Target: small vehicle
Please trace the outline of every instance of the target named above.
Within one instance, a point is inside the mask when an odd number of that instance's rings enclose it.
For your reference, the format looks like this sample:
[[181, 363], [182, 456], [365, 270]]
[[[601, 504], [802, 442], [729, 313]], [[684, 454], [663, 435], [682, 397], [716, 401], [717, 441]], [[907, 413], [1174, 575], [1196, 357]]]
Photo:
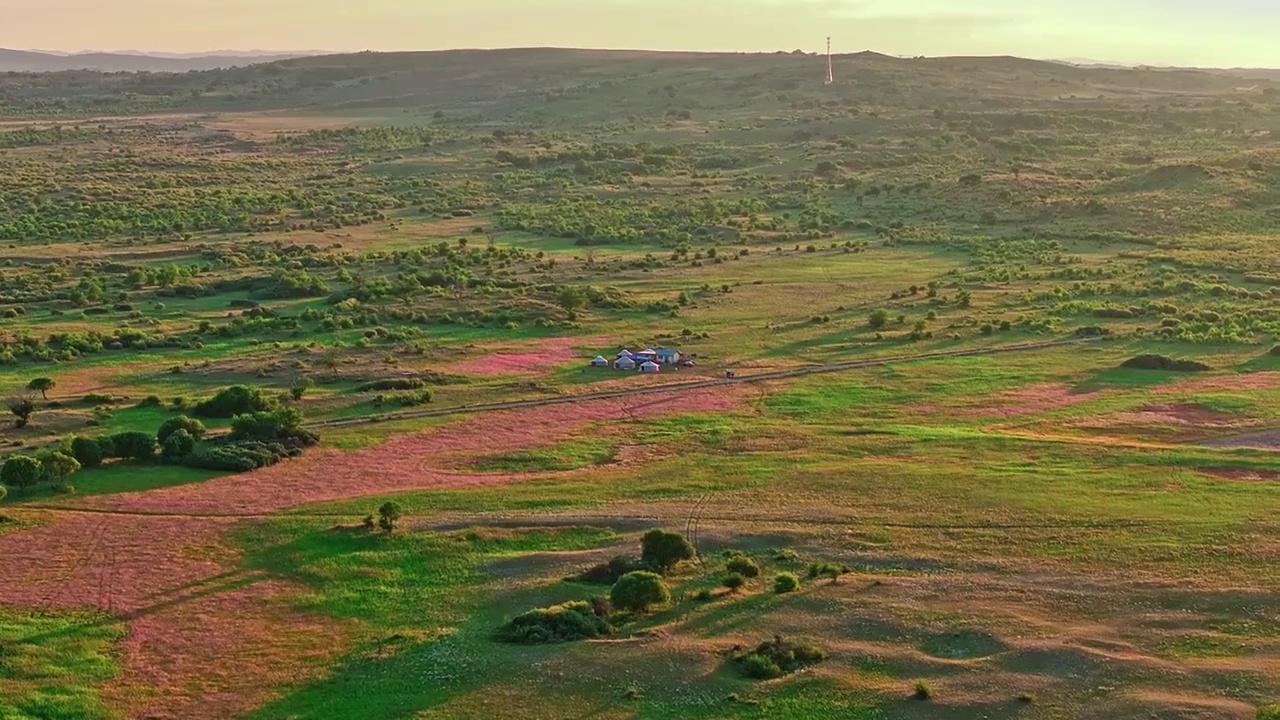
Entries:
[[692, 360], [686, 360], [681, 363], [681, 367], [690, 368], [695, 367], [696, 363]]
[[726, 379], [734, 379], [736, 376], [734, 371], [729, 369], [725, 369], [725, 375]]

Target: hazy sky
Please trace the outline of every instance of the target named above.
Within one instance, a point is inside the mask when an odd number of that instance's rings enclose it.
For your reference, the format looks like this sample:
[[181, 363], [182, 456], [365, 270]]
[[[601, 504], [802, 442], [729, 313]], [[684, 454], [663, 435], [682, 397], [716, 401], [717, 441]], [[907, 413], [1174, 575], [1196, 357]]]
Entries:
[[868, 49], [902, 55], [1007, 54], [1041, 58], [1082, 57], [1121, 62], [1196, 65], [1280, 66], [1280, 0], [0, 0], [0, 47], [55, 50], [126, 49], [178, 52], [230, 49], [410, 50], [461, 47], [547, 46], [730, 50], [820, 49], [825, 35], [832, 35], [837, 53]]

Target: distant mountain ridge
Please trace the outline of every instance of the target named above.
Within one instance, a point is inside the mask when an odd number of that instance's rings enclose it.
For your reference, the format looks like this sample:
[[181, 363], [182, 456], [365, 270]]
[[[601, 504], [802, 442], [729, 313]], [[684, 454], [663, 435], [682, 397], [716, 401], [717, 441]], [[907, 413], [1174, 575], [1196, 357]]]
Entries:
[[214, 54], [201, 54], [197, 55], [90, 52], [68, 54], [0, 48], [0, 72], [52, 72], [72, 70], [89, 70], [105, 72], [182, 72], [237, 67], [309, 56], [311, 53], [260, 53], [227, 51]]

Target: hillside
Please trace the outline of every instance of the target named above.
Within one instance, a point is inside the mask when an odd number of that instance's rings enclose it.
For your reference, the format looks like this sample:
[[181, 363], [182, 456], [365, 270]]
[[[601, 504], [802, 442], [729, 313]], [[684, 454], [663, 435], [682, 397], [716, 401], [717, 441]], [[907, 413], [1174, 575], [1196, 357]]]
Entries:
[[[299, 58], [242, 67], [197, 72], [114, 75], [87, 72], [0, 77], [0, 115], [110, 114], [164, 111], [211, 111], [322, 108], [327, 111], [378, 108], [433, 111], [443, 106], [487, 119], [506, 118], [529, 122], [601, 121], [672, 112], [708, 112], [749, 117], [819, 105], [870, 112], [943, 107], [981, 111], [1039, 107], [1045, 102], [1087, 106], [1092, 100], [1107, 99], [1112, 107], [1140, 107], [1194, 96], [1236, 93], [1240, 78], [1202, 71], [1087, 68], [1008, 57], [902, 59], [867, 52], [836, 57], [836, 85], [823, 87], [820, 57], [793, 54], [666, 53], [631, 51], [519, 49], [512, 50], [353, 54]], [[1264, 80], [1255, 93], [1277, 93], [1280, 83]]]
[[92, 52], [67, 55], [0, 48], [0, 72], [55, 72], [71, 70], [89, 70], [107, 73], [120, 72], [169, 72], [173, 73], [235, 67], [276, 61], [294, 56], [288, 55], [265, 55], [217, 54], [182, 57], [157, 55]]

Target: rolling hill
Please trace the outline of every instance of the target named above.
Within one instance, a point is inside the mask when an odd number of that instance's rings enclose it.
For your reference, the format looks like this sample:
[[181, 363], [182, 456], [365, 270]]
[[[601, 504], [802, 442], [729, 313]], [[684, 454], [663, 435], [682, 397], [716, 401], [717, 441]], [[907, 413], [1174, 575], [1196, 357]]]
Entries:
[[297, 56], [291, 55], [245, 55], [235, 54], [180, 57], [140, 54], [128, 54], [95, 52], [66, 55], [0, 48], [0, 72], [52, 72], [72, 70], [90, 70], [102, 72], [184, 72], [236, 67], [259, 63], [270, 62]]

